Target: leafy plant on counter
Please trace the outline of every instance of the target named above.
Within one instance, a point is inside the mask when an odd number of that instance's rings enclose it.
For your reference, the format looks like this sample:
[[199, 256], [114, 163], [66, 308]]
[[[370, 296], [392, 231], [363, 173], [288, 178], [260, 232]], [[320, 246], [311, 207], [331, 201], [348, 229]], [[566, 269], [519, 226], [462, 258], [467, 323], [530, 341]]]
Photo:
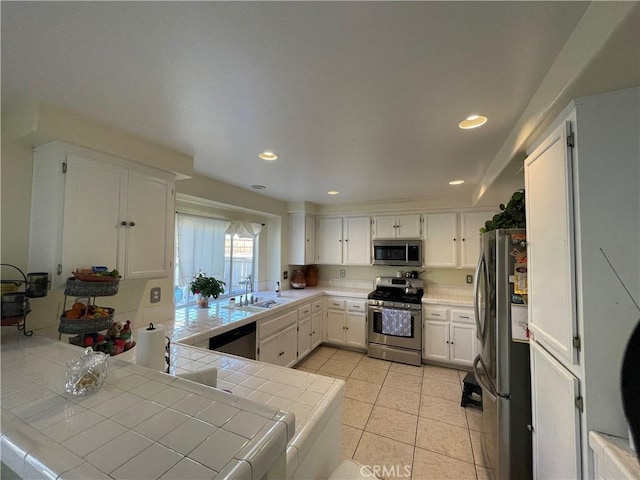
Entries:
[[514, 193], [506, 206], [504, 204], [500, 204], [500, 212], [491, 219], [486, 222], [484, 227], [480, 228], [480, 233], [484, 233], [490, 231], [498, 229], [519, 228], [526, 228], [525, 201], [525, 197], [524, 190], [519, 190]]
[[194, 294], [199, 294], [206, 298], [211, 297], [215, 299], [222, 293], [224, 293], [225, 282], [217, 280], [213, 277], [209, 277], [204, 273], [200, 271], [194, 278], [190, 285], [190, 291]]

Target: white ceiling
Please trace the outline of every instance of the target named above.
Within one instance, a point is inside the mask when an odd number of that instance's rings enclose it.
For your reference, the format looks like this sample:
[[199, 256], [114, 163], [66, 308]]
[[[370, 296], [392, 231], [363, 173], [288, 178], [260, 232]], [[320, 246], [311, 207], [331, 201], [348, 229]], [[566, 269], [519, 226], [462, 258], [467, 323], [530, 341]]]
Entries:
[[[245, 188], [261, 183], [268, 188], [261, 193], [286, 201], [308, 201], [320, 204], [360, 203], [451, 195], [454, 191], [469, 198], [587, 7], [589, 2], [174, 2], [70, 2], [2, 2], [2, 108], [32, 100], [42, 100], [130, 131], [193, 156], [196, 172]], [[485, 127], [464, 132], [457, 127], [458, 121], [475, 112], [490, 117]], [[267, 148], [280, 154], [278, 161], [269, 163], [258, 159], [257, 153]], [[448, 180], [465, 179], [462, 187], [450, 187]], [[341, 192], [336, 198], [325, 195], [332, 188]]]

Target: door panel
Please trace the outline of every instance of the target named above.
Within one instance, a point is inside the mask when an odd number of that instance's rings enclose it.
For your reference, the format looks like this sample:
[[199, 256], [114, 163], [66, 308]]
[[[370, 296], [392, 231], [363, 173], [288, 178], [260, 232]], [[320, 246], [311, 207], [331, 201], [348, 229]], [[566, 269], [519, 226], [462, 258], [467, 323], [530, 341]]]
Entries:
[[345, 311], [329, 310], [327, 312], [327, 341], [333, 343], [344, 344], [345, 340]]
[[258, 360], [264, 362], [277, 365], [279, 364], [278, 336], [279, 335], [275, 334], [265, 339], [260, 341], [258, 346], [259, 350]]
[[279, 364], [286, 367], [292, 367], [297, 361], [297, 325], [295, 324], [282, 331], [278, 336], [278, 347], [281, 353], [280, 357]]
[[471, 366], [476, 355], [477, 355], [476, 348], [475, 327], [472, 325], [456, 323], [450, 323], [450, 351], [451, 361], [461, 364]]
[[424, 323], [423, 343], [424, 353], [424, 358], [449, 362], [449, 322], [426, 320]]
[[311, 327], [311, 316], [306, 318], [298, 322], [297, 343], [298, 361], [305, 357], [311, 350], [311, 342], [312, 338]]
[[366, 337], [367, 333], [366, 322], [366, 314], [358, 312], [357, 313], [347, 312], [346, 333], [345, 340], [347, 346], [362, 348], [366, 348]]

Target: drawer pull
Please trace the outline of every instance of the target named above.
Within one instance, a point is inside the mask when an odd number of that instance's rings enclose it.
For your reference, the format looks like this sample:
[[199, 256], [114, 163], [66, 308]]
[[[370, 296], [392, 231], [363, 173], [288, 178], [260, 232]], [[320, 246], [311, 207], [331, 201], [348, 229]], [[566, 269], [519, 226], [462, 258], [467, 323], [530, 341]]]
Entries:
[[465, 319], [469, 319], [469, 318], [468, 316], [464, 316], [460, 315], [459, 318]]
[[433, 316], [441, 316], [441, 314], [437, 313], [432, 313]]

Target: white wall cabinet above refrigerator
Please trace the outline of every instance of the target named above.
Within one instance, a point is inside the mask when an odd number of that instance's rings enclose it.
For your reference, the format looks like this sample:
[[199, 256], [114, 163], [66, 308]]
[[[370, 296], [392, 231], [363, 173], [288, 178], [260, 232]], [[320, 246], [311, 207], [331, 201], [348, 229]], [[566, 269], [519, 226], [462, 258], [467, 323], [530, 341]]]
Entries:
[[484, 210], [480, 211], [433, 213], [424, 214], [424, 262], [426, 267], [449, 268], [475, 268], [478, 259], [480, 247], [480, 228], [484, 226], [485, 222], [493, 217], [495, 210]]
[[169, 276], [172, 269], [174, 220], [174, 175], [141, 166], [89, 150], [59, 143], [52, 143], [36, 148], [34, 152], [34, 164], [29, 254], [29, 269], [50, 272], [53, 287], [62, 286], [76, 268], [102, 265], [118, 270], [124, 279], [133, 279]]
[[409, 214], [405, 215], [392, 215], [374, 216], [373, 220], [372, 239], [406, 239], [421, 238], [421, 216], [418, 214]]
[[371, 231], [370, 216], [358, 216], [356, 217], [319, 217], [317, 223], [316, 263], [334, 265], [371, 265]]

